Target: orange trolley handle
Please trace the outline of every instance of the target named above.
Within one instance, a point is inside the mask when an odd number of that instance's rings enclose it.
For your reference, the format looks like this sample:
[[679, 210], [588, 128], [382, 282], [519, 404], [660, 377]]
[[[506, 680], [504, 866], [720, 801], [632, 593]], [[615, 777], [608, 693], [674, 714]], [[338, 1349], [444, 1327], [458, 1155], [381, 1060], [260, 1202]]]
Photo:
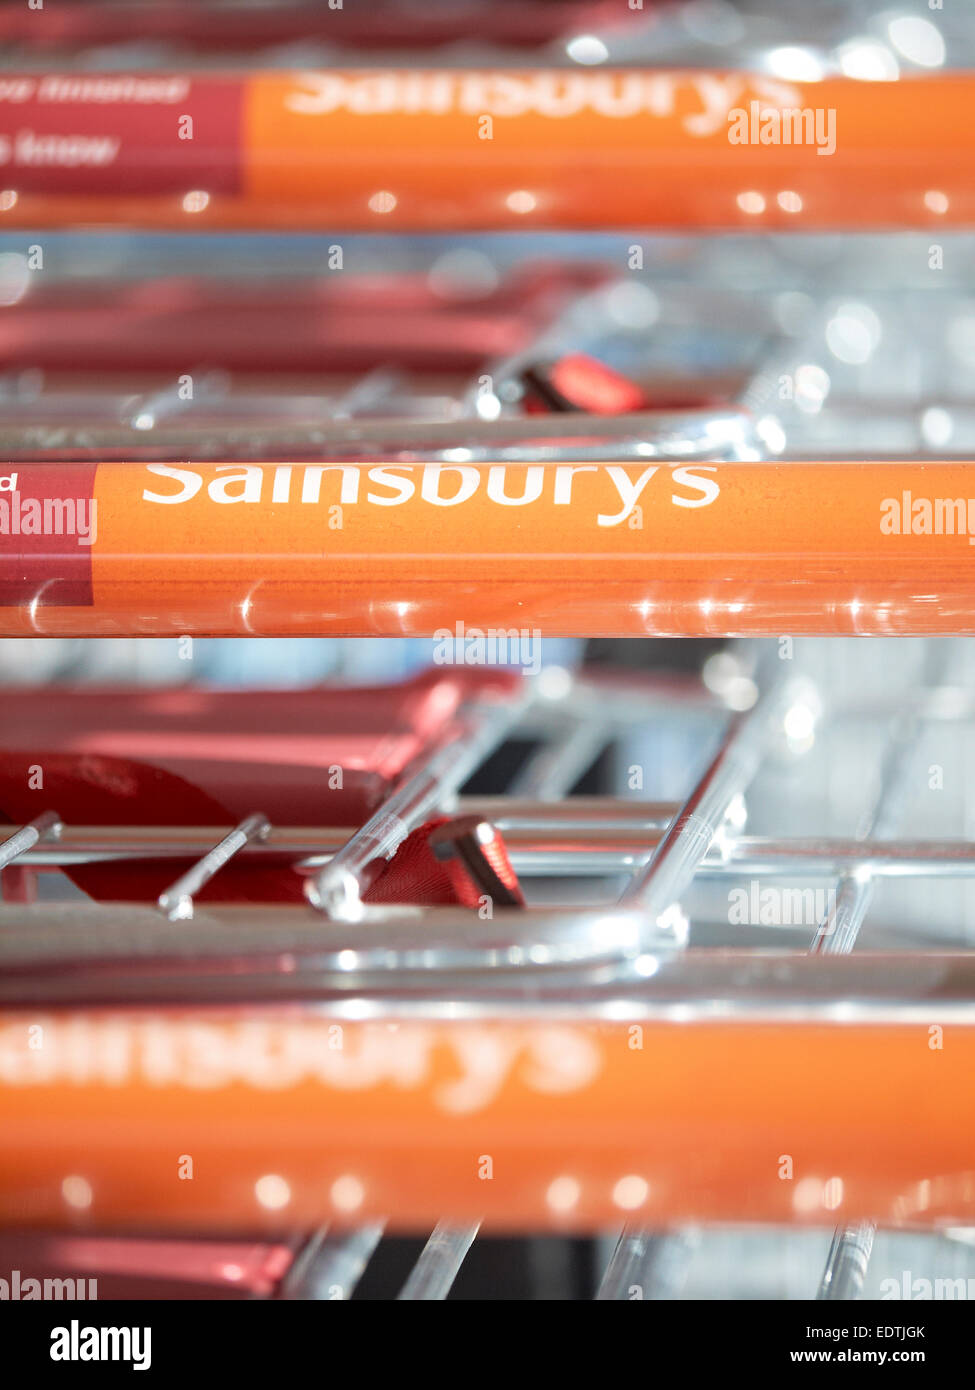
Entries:
[[161, 226], [299, 227], [350, 230], [637, 227], [690, 229], [963, 226], [975, 221], [975, 76], [945, 72], [883, 84], [838, 77], [806, 85], [742, 71], [600, 70], [352, 70], [240, 75], [29, 73], [4, 76], [0, 89], [0, 221], [23, 227], [110, 222]]
[[650, 459], [636, 463], [413, 462], [0, 464], [0, 635], [416, 635], [456, 641], [489, 629], [526, 631], [540, 636], [606, 634], [975, 633], [975, 585], [972, 574], [975, 510], [971, 464], [961, 462], [670, 462]]

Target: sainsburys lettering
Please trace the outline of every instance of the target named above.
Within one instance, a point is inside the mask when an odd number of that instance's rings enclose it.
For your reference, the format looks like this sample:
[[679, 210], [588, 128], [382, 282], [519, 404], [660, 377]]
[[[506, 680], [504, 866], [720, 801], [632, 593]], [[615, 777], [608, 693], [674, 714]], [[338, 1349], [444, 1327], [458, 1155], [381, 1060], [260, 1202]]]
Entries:
[[[559, 507], [593, 505], [595, 522], [602, 527], [617, 527], [633, 515], [636, 507], [655, 500], [687, 510], [710, 506], [720, 496], [716, 465], [683, 466], [592, 464], [536, 465], [500, 464], [483, 467], [461, 464], [375, 465], [343, 464], [228, 464], [206, 469], [160, 464], [146, 465], [147, 471], [168, 484], [164, 491], [157, 483], [143, 489], [142, 499], [156, 505], [179, 505], [193, 500], [206, 487], [203, 495], [216, 505], [306, 505], [333, 504], [396, 507], [415, 499], [434, 508], [457, 508], [477, 497], [503, 508], [522, 508], [542, 500]], [[579, 475], [597, 475], [580, 485]]]
[[679, 119], [685, 132], [693, 136], [706, 137], [725, 132], [728, 110], [752, 95], [776, 106], [795, 106], [800, 100], [797, 88], [768, 76], [731, 73], [610, 71], [592, 73], [553, 70], [521, 73], [510, 71], [424, 71], [392, 70], [356, 73], [308, 72], [297, 77], [298, 88], [284, 98], [287, 109], [303, 115], [316, 116], [344, 109], [359, 116], [398, 114], [404, 115], [489, 114], [500, 119], [532, 114], [551, 119], [571, 118], [587, 112], [612, 120], [644, 116]]

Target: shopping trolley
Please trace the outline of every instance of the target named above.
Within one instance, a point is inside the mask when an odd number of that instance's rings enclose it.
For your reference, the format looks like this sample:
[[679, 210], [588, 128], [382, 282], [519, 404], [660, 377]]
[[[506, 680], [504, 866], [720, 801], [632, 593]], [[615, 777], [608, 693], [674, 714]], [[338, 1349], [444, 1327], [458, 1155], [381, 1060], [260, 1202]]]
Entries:
[[[834, 251], [827, 270], [781, 242], [755, 263], [740, 245], [683, 256], [655, 247], [647, 274], [620, 271], [629, 242], [592, 264], [493, 264], [493, 244], [458, 265], [450, 252], [425, 251], [412, 272], [376, 274], [368, 268], [372, 245], [348, 247], [363, 269], [255, 288], [251, 280], [119, 281], [108, 297], [68, 283], [12, 296], [0, 343], [8, 374], [0, 483], [4, 635], [431, 635], [457, 626], [581, 636], [968, 632], [971, 622], [969, 547], [975, 515], [969, 492], [971, 315], [960, 293], [971, 253], [965, 240], [950, 248], [957, 267], [942, 280], [922, 269], [913, 242]], [[911, 290], [895, 298], [880, 288], [873, 255], [893, 274], [913, 265]], [[286, 332], [277, 317], [275, 302], [293, 305]], [[29, 532], [49, 511], [58, 523]]]
[[[736, 1289], [849, 1299], [913, 1269], [967, 1271], [973, 1205], [968, 878], [975, 864], [964, 794], [944, 776], [968, 756], [969, 691], [937, 641], [874, 648], [889, 668], [845, 679], [806, 634], [968, 633], [971, 314], [964, 298], [972, 214], [967, 72], [947, 70], [927, 29], [835, 5], [821, 33], [789, 46], [768, 16], [729, 18], [703, 60], [691, 6], [664, 6], [615, 32], [597, 8], [499, 6], [487, 58], [470, 68], [379, 66], [313, 49], [342, 39], [288, 5], [310, 61], [222, 71], [209, 59], [47, 66], [52, 44], [126, 39], [127, 7], [92, 7], [69, 28], [7, 27], [24, 60], [2, 88], [15, 169], [0, 191], [4, 474], [0, 630], [5, 636], [413, 635], [455, 645], [580, 635], [795, 635], [718, 654], [693, 681], [544, 668], [532, 679], [445, 666], [401, 689], [215, 695], [197, 690], [11, 693], [1, 742], [0, 1087], [10, 1135], [0, 1159], [1, 1247], [20, 1268], [95, 1273], [114, 1291], [293, 1298], [350, 1296], [401, 1232], [430, 1234], [400, 1292], [406, 1300], [446, 1297], [472, 1251], [498, 1231], [599, 1239], [598, 1298], [665, 1297], [732, 1286], [711, 1271], [733, 1259]], [[273, 283], [125, 272], [106, 287], [34, 276], [37, 246], [65, 224], [210, 231], [249, 228], [328, 232], [327, 256]], [[518, 268], [497, 241], [395, 271], [396, 243], [352, 234], [453, 229], [635, 229], [583, 263]], [[679, 748], [679, 788], [648, 798], [638, 740]], [[811, 243], [804, 230], [883, 229], [907, 236]], [[735, 233], [710, 246], [659, 238], [666, 229]], [[64, 523], [54, 543], [24, 520], [46, 510]], [[241, 50], [263, 47], [261, 22], [234, 30]], [[578, 791], [598, 760], [613, 790]], [[200, 6], [193, 39], [206, 50], [213, 16]], [[153, 26], [157, 39], [185, 16], [166, 5]]]
[[[105, 825], [111, 780], [93, 793], [91, 825], [63, 820], [53, 806], [6, 838], [3, 872], [62, 869], [100, 900], [4, 905], [4, 1107], [9, 1119], [1, 1188], [4, 1223], [67, 1230], [75, 1237], [138, 1229], [230, 1237], [329, 1227], [307, 1277], [331, 1285], [331, 1261], [364, 1263], [383, 1231], [438, 1227], [409, 1287], [443, 1296], [477, 1229], [597, 1230], [628, 1222], [601, 1296], [621, 1296], [690, 1243], [681, 1231], [712, 1221], [842, 1226], [822, 1286], [834, 1298], [863, 1288], [873, 1227], [939, 1230], [968, 1224], [973, 1193], [965, 1077], [970, 1066], [970, 966], [965, 952], [905, 945], [903, 928], [868, 952], [850, 954], [879, 883], [969, 876], [975, 863], [968, 841], [894, 839], [925, 729], [970, 718], [970, 701], [933, 647], [931, 681], [900, 700], [834, 700], [802, 670], [772, 677], [728, 656], [709, 663], [710, 684], [549, 674], [528, 698], [514, 683], [469, 692], [460, 715], [397, 777], [359, 828], [280, 827], [255, 804], [235, 829], [152, 822], [158, 790], [113, 790], [127, 824]], [[882, 725], [880, 783], [850, 837], [746, 836], [748, 788], [777, 761], [788, 767], [799, 818], [818, 722], [878, 723]], [[680, 805], [564, 795], [625, 729], [677, 717], [698, 727], [705, 768]], [[479, 849], [496, 833], [531, 906], [499, 907], [482, 891], [465, 906], [411, 906], [409, 874], [380, 905], [362, 887], [406, 852], [415, 883], [430, 881], [429, 825], [455, 850], [466, 837], [476, 877]], [[826, 907], [822, 921], [741, 926], [733, 916], [697, 923], [687, 897], [707, 880], [806, 902], [814, 882]], [[456, 797], [490, 751], [517, 732], [538, 744], [505, 797]], [[166, 861], [174, 876], [155, 903], [112, 902], [97, 889], [114, 871], [143, 900], [155, 893]], [[571, 905], [574, 883], [623, 880], [623, 893]], [[570, 905], [531, 901], [533, 880], [568, 883]], [[81, 786], [98, 756], [82, 737], [72, 754]], [[303, 881], [303, 895], [287, 895], [261, 866]], [[150, 739], [138, 759], [158, 771], [159, 749]], [[196, 1173], [184, 1186], [169, 1171], [188, 1159]], [[409, 686], [387, 708], [416, 702]]]

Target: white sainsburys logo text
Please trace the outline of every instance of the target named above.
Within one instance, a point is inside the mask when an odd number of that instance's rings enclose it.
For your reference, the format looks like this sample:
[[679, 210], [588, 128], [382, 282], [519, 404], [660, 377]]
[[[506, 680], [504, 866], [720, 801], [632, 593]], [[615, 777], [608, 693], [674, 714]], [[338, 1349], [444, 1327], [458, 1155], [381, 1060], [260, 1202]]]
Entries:
[[576, 1030], [551, 1026], [524, 1029], [517, 1033], [474, 1025], [449, 1031], [400, 1024], [393, 1033], [383, 1025], [341, 1028], [341, 1047], [335, 1047], [335, 1024], [261, 1020], [230, 1022], [92, 1019], [82, 1015], [30, 1020], [42, 1028], [43, 1047], [31, 1048], [28, 1026], [21, 1022], [0, 1025], [0, 1087], [63, 1085], [122, 1087], [136, 1082], [148, 1087], [211, 1091], [236, 1083], [272, 1093], [308, 1084], [354, 1093], [386, 1084], [403, 1091], [427, 1090], [434, 1108], [446, 1114], [472, 1114], [487, 1108], [512, 1080], [540, 1095], [556, 1095], [584, 1089], [602, 1072], [602, 1054], [597, 1044]]
[[[556, 506], [579, 507], [583, 486], [588, 499], [598, 487], [599, 500], [593, 499], [594, 519], [601, 528], [624, 524], [637, 506], [656, 499], [687, 510], [709, 506], [720, 496], [716, 465], [692, 465], [674, 467], [570, 464], [546, 465], [499, 464], [485, 467], [463, 464], [382, 465], [333, 464], [267, 465], [228, 464], [215, 467], [203, 495], [216, 505], [317, 505], [325, 503], [393, 508], [415, 499], [442, 509], [460, 507], [478, 496], [501, 508], [521, 508], [543, 499]], [[189, 502], [203, 491], [207, 473], [196, 468], [152, 463], [146, 470], [166, 483], [143, 488], [142, 499], [148, 503], [171, 506]], [[580, 486], [578, 476], [594, 474], [596, 479]]]
[[683, 131], [692, 136], [707, 137], [725, 132], [728, 110], [752, 95], [774, 105], [794, 107], [802, 100], [798, 88], [768, 76], [713, 72], [649, 72], [637, 70], [590, 72], [559, 70], [528, 72], [468, 71], [411, 71], [403, 69], [362, 73], [310, 72], [296, 76], [297, 89], [285, 96], [285, 106], [294, 113], [316, 116], [344, 109], [358, 115], [441, 115], [456, 112], [474, 117], [486, 114], [500, 118], [533, 114], [556, 120], [590, 112], [613, 120], [645, 116], [679, 119]]

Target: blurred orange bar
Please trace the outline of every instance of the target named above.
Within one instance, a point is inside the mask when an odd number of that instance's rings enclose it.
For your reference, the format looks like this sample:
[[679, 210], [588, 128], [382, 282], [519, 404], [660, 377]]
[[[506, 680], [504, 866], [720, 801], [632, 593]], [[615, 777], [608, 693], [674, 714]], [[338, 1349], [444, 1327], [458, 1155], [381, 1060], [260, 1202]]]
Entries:
[[394, 1217], [399, 1229], [482, 1218], [492, 1227], [598, 1229], [629, 1219], [656, 1228], [697, 1220], [824, 1224], [866, 1219], [893, 1226], [972, 1225], [975, 1220], [975, 1026], [946, 1026], [944, 1046], [933, 1050], [927, 1023], [464, 1021], [341, 1021], [300, 1009], [183, 1012], [3, 1013], [0, 1017], [0, 1223], [51, 1228], [273, 1232]]
[[457, 639], [457, 629], [516, 629], [546, 636], [825, 633], [975, 633], [975, 470], [971, 464], [942, 462], [480, 463], [294, 463], [290, 464], [0, 464], [0, 635], [408, 635]]
[[205, 226], [347, 230], [452, 230], [506, 228], [666, 228], [687, 229], [934, 228], [975, 223], [975, 75], [952, 71], [880, 83], [837, 78], [797, 84], [760, 74], [698, 70], [489, 70], [337, 70], [260, 75], [14, 74], [0, 80], [0, 226], [39, 227], [116, 223], [163, 227]]

